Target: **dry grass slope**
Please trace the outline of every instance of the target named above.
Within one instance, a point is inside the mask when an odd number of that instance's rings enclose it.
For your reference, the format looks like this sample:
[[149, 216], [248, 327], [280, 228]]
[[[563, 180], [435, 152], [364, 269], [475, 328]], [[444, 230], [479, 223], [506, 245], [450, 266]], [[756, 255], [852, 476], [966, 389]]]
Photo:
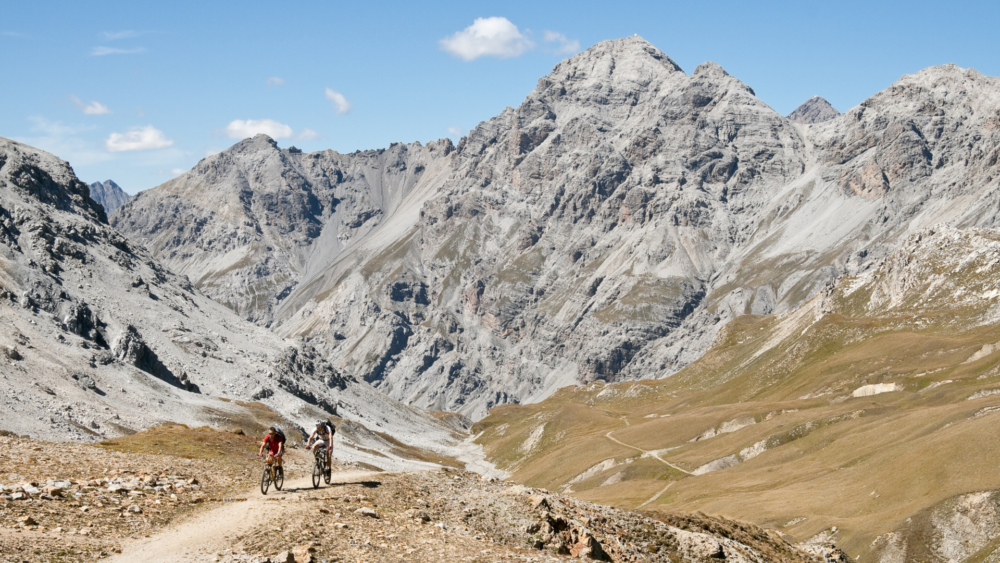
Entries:
[[[565, 388], [540, 404], [499, 407], [473, 428], [491, 459], [527, 484], [572, 492], [581, 498], [634, 508], [661, 494], [644, 508], [677, 512], [702, 511], [778, 529], [798, 542], [824, 534], [862, 561], [879, 556], [872, 541], [902, 527], [908, 519], [962, 494], [1000, 489], [1000, 432], [1000, 326], [996, 325], [999, 246], [992, 232], [942, 230], [914, 236], [878, 270], [858, 279], [846, 279], [792, 313], [779, 317], [744, 316], [731, 323], [704, 357], [675, 376], [660, 380]], [[931, 533], [909, 534], [909, 555], [915, 557], [940, 539]], [[674, 470], [653, 458], [653, 453], [694, 476]]]

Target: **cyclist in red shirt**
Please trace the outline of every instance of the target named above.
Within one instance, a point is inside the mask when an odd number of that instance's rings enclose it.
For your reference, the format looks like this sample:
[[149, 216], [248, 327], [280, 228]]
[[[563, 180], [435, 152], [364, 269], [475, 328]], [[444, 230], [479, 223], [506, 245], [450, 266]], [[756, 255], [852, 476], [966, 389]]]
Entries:
[[258, 456], [262, 456], [265, 448], [267, 446], [269, 456], [280, 466], [282, 466], [282, 458], [285, 448], [285, 438], [278, 428], [271, 426], [259, 449]]

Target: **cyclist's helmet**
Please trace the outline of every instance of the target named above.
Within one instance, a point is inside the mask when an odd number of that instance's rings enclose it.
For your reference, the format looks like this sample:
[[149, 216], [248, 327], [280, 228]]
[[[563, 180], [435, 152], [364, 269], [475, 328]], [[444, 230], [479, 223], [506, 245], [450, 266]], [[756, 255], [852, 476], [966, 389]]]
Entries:
[[321, 420], [317, 420], [315, 426], [317, 427], [315, 428], [320, 428], [327, 424], [326, 421]]

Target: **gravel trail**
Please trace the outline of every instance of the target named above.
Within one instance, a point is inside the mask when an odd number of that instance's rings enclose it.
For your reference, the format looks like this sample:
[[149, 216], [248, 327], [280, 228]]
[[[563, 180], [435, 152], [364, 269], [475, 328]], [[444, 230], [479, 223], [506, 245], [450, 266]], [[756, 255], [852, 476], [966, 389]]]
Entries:
[[[133, 540], [123, 546], [122, 553], [106, 560], [115, 563], [158, 563], [215, 561], [215, 554], [232, 547], [232, 538], [269, 523], [279, 526], [282, 515], [305, 508], [299, 503], [289, 501], [304, 493], [314, 491], [309, 474], [293, 479], [287, 479], [283, 491], [275, 492], [272, 487], [267, 495], [261, 495], [258, 489], [247, 491], [243, 497], [247, 501], [236, 501], [223, 504], [215, 509], [204, 511], [167, 528], [150, 537]], [[367, 471], [346, 471], [333, 474], [330, 486], [354, 483], [377, 477], [380, 473]], [[321, 484], [320, 491], [328, 486]]]

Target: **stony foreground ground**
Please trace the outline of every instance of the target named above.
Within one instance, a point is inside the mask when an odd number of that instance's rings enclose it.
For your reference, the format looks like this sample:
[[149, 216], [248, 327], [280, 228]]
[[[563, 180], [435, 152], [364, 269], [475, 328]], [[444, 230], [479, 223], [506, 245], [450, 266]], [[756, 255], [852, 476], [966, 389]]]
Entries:
[[[723, 558], [738, 561], [819, 561], [761, 528], [707, 517], [666, 517], [618, 510], [457, 470], [392, 474], [336, 465], [331, 483], [314, 490], [309, 479], [311, 460], [302, 450], [291, 450], [286, 460], [287, 477], [283, 490], [262, 495], [257, 486], [261, 465], [252, 448], [253, 439], [211, 429], [159, 428], [117, 442], [94, 445], [58, 444], [0, 436], [0, 561], [203, 561], [309, 561], [550, 561], [580, 559], [614, 561], [694, 561]], [[137, 453], [156, 444], [173, 455]], [[198, 448], [185, 449], [182, 439], [196, 437]]]

